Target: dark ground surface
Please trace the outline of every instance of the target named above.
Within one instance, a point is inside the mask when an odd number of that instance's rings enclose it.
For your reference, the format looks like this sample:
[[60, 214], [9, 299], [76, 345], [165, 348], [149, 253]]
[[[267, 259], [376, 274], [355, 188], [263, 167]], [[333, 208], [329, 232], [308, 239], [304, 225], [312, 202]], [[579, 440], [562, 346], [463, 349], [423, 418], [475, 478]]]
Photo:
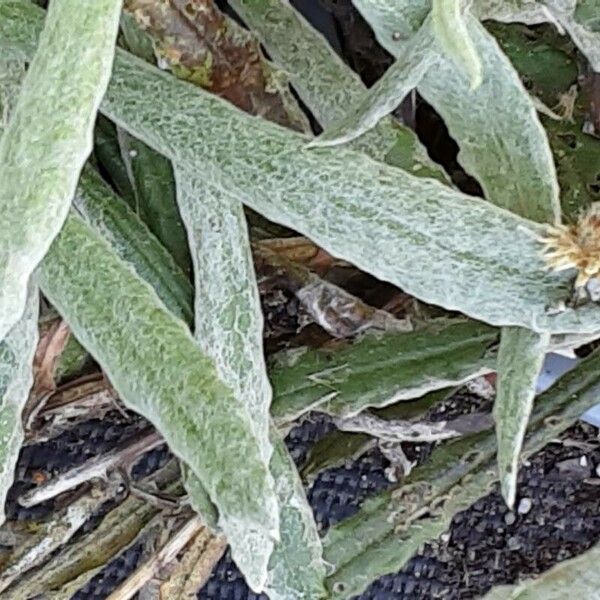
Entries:
[[[438, 540], [428, 545], [399, 572], [379, 579], [361, 596], [361, 600], [427, 599], [434, 598], [463, 599], [479, 597], [493, 585], [513, 582], [518, 578], [541, 572], [558, 562], [582, 552], [600, 539], [600, 479], [595, 472], [600, 463], [600, 445], [597, 428], [578, 423], [531, 459], [521, 471], [517, 503], [522, 511], [509, 512], [499, 494], [493, 493], [481, 499], [468, 510], [456, 515], [448, 532]], [[142, 426], [141, 421], [129, 422], [114, 414], [112, 419], [87, 423], [46, 444], [26, 448], [22, 453], [17, 471], [18, 479], [9, 497], [8, 516], [17, 519], [40, 518], [52, 508], [51, 504], [28, 510], [17, 508], [15, 497], [31, 486], [37, 471], [50, 476], [112, 447], [138, 432]], [[385, 476], [387, 462], [377, 450], [372, 450], [356, 462], [321, 472], [307, 493], [318, 524], [323, 530], [355, 513], [364, 498], [390, 485]], [[376, 45], [369, 29], [347, 0], [292, 0], [293, 4], [324, 32], [338, 52], [371, 85], [391, 62], [387, 53]], [[456, 148], [439, 119], [426, 105], [408, 106], [408, 118], [413, 118], [419, 135], [435, 159], [445, 164], [456, 183], [466, 191], [475, 190], [456, 162]], [[208, 600], [254, 600], [266, 598], [250, 592], [227, 554], [218, 564], [199, 597]], [[110, 564], [75, 596], [78, 600], [103, 599], [135, 568], [141, 555], [141, 547], [133, 547]], [[326, 420], [316, 417], [293, 429], [286, 440], [294, 458], [301, 467], [310, 446], [334, 427]], [[167, 451], [157, 450], [146, 456], [136, 470], [138, 475], [146, 474], [167, 461]], [[419, 451], [409, 448], [407, 454], [426, 456], [427, 447]]]
[[[428, 545], [399, 572], [376, 581], [360, 596], [360, 600], [423, 600], [431, 598], [464, 599], [479, 597], [493, 585], [513, 582], [519, 578], [542, 572], [559, 561], [577, 555], [600, 539], [600, 479], [595, 472], [600, 466], [600, 442], [596, 428], [579, 422], [533, 457], [520, 473], [517, 506], [521, 509], [509, 512], [499, 494], [493, 493], [479, 500], [469, 509], [456, 515], [448, 532], [438, 540]], [[34, 511], [14, 508], [16, 495], [30, 488], [37, 472], [54, 475], [131, 437], [140, 429], [139, 420], [127, 425], [114, 414], [113, 419], [86, 423], [48, 443], [25, 449], [20, 458], [18, 469], [19, 480], [9, 498], [10, 516], [18, 519], [40, 518], [52, 508], [52, 504], [41, 505]], [[307, 493], [318, 524], [323, 530], [355, 513], [364, 498], [390, 485], [384, 473], [388, 463], [377, 450], [372, 450], [356, 462], [321, 472]], [[248, 589], [227, 554], [218, 564], [198, 598], [209, 600], [263, 600], [267, 596], [258, 596]], [[135, 568], [141, 555], [141, 547], [134, 546], [111, 563], [74, 597], [78, 600], [103, 599]], [[303, 463], [312, 444], [333, 429], [326, 419], [316, 416], [290, 432], [286, 442], [299, 466]], [[147, 454], [134, 471], [134, 477], [147, 474], [166, 462], [168, 453], [160, 449]], [[426, 458], [428, 447], [406, 448], [409, 456]], [[457, 406], [470, 404], [467, 397], [457, 397]]]

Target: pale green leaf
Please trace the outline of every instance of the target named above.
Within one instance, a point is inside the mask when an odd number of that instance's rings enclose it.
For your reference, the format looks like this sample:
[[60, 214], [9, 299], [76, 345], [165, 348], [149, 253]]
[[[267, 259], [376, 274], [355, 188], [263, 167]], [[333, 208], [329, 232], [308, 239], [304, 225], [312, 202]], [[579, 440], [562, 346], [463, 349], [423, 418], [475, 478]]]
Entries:
[[[346, 116], [349, 107], [359, 102], [367, 89], [356, 73], [351, 70], [333, 50], [329, 44], [286, 0], [231, 0], [231, 4], [267, 48], [269, 54], [285, 72], [301, 98], [324, 128]], [[385, 160], [389, 164], [400, 167], [419, 176], [436, 178], [446, 182], [447, 177], [443, 170], [430, 159], [414, 132], [388, 116], [381, 120], [374, 129], [354, 141], [352, 147], [363, 152], [376, 159]]]
[[425, 74], [439, 58], [439, 52], [432, 34], [431, 23], [427, 19], [421, 28], [402, 49], [395, 62], [377, 82], [363, 95], [358, 103], [347, 112], [344, 118], [330, 126], [315, 140], [310, 143], [308, 147], [321, 147], [337, 145], [353, 140], [372, 128], [384, 117], [390, 114], [400, 103], [409, 92], [417, 86]]
[[[449, 59], [438, 61], [428, 70], [417, 89], [443, 118], [452, 138], [456, 140], [460, 148], [458, 159], [467, 172], [477, 178], [488, 200], [528, 218], [545, 222], [559, 219], [560, 211], [558, 186], [552, 156], [544, 129], [538, 119], [535, 106], [524, 88], [517, 73], [492, 36], [486, 32], [474, 17], [466, 15], [467, 26], [483, 65], [483, 72], [494, 76], [486, 78], [476, 90], [471, 91], [468, 77], [459, 71]], [[382, 38], [391, 23], [372, 20], [370, 24]], [[403, 46], [393, 41], [385, 47], [399, 57]], [[405, 28], [409, 26], [399, 10], [394, 22]], [[465, 111], [465, 98], [468, 98], [469, 109]], [[549, 203], [552, 213], [548, 219]], [[361, 0], [361, 4], [367, 4], [367, 0]]]
[[9, 331], [0, 345], [0, 524], [5, 521], [4, 507], [8, 491], [13, 482], [15, 468], [23, 440], [23, 429], [21, 419], [21, 414], [33, 382], [32, 363], [38, 340], [38, 329], [37, 325], [39, 304], [37, 287], [30, 285], [25, 310], [22, 316]]
[[318, 600], [325, 597], [325, 564], [322, 558], [322, 545], [314, 518], [296, 467], [279, 433], [272, 430], [274, 450], [270, 465], [275, 482], [280, 508], [280, 520], [281, 540], [276, 545], [269, 564], [266, 591], [270, 600]]
[[547, 334], [540, 334], [521, 328], [503, 328], [498, 355], [498, 363], [497, 396], [495, 400], [493, 413], [496, 424], [496, 431], [498, 442], [498, 464], [502, 493], [509, 507], [515, 504], [519, 456], [535, 395], [536, 385], [550, 339]]
[[0, 142], [0, 297], [0, 341], [24, 311], [28, 279], [58, 232], [66, 216], [81, 168], [91, 150], [93, 125], [97, 109], [109, 78], [121, 4], [120, 0], [100, 0], [83, 4], [77, 0], [62, 0], [51, 4], [37, 52], [30, 65], [9, 123]]
[[[179, 164], [205, 165], [208, 178], [236, 194], [250, 206], [270, 219], [305, 233], [330, 252], [432, 304], [459, 311], [492, 324], [522, 326], [538, 331], [585, 333], [600, 330], [600, 310], [592, 305], [561, 311], [561, 306], [570, 294], [570, 274], [547, 274], [537, 240], [541, 227], [474, 198], [458, 193], [434, 181], [419, 179], [346, 149], [303, 149], [308, 138], [240, 113], [219, 99], [202, 92], [118, 51], [113, 78], [102, 108], [110, 116], [135, 135]], [[0, 25], [2, 45], [10, 51], [10, 40], [14, 38], [21, 52], [25, 35], [18, 29], [23, 20], [1, 19]]]
[[[269, 370], [275, 394], [271, 412], [280, 426], [323, 402], [332, 391], [331, 381], [323, 382], [311, 375], [330, 368], [329, 378], [335, 374], [334, 388], [339, 399], [350, 406], [359, 406], [366, 401], [373, 405], [385, 405], [398, 389], [396, 379], [400, 370], [404, 373], [403, 382], [412, 382], [411, 392], [419, 395], [426, 386], [435, 389], [446, 381], [439, 376], [441, 367], [445, 377], [465, 377], [484, 368], [493, 369], [495, 364], [494, 348], [498, 331], [482, 324], [464, 322], [460, 323], [433, 323], [431, 328], [405, 340], [402, 334], [395, 333], [364, 336], [348, 347], [332, 351], [299, 350], [281, 354]], [[113, 252], [132, 267], [138, 276], [150, 284], [170, 311], [191, 324], [193, 319], [193, 289], [186, 277], [162, 246], [127, 205], [111, 191], [91, 169], [84, 169], [74, 202], [77, 211], [92, 228], [109, 243]], [[572, 346], [574, 341], [560, 337], [553, 340], [557, 344]], [[410, 351], [415, 342], [424, 352]], [[410, 399], [411, 391], [405, 388], [405, 396]]]
[[431, 13], [433, 30], [439, 43], [448, 56], [454, 61], [458, 68], [462, 68], [469, 77], [471, 90], [479, 87], [482, 80], [482, 64], [471, 37], [463, 15], [465, 8], [464, 3], [459, 0], [433, 0]]
[[500, 586], [492, 589], [489, 593], [485, 595], [484, 600], [563, 600], [569, 597], [575, 597], [588, 600], [597, 600], [600, 596], [600, 572], [597, 567], [600, 560], [600, 544], [597, 544], [579, 556], [559, 563], [550, 569], [540, 574], [533, 579], [528, 579], [513, 586]]
[[249, 546], [244, 553], [232, 551], [233, 557], [253, 589], [266, 591], [271, 600], [289, 600], [322, 597], [325, 568], [321, 558], [321, 545], [316, 526], [296, 469], [278, 433], [273, 429], [274, 453], [269, 440], [269, 409], [272, 393], [265, 366], [262, 342], [263, 320], [245, 219], [242, 206], [238, 199], [211, 185], [198, 173], [176, 168], [179, 207], [188, 233], [194, 268], [195, 290], [195, 338], [200, 347], [215, 360], [218, 374], [233, 390], [235, 396], [251, 415], [256, 438], [260, 441], [265, 462], [270, 464], [280, 509], [280, 539], [274, 546], [260, 545]]
[[158, 428], [173, 452], [187, 463], [206, 489], [219, 512], [219, 523], [234, 548], [245, 543], [249, 537], [260, 538], [264, 544], [270, 544], [278, 535], [277, 503], [271, 477], [264, 465], [259, 444], [254, 435], [247, 411], [219, 379], [213, 362], [201, 353], [185, 325], [167, 311], [153, 290], [136, 276], [132, 269], [114, 255], [106, 242], [101, 239], [78, 217], [70, 215], [38, 271], [38, 278], [45, 294], [67, 320], [73, 332], [104, 369], [123, 401], [130, 407], [143, 415]]
[[5, 58], [0, 58], [0, 138], [8, 124], [9, 118], [9, 113], [11, 112], [19, 92], [19, 89], [25, 74], [25, 65], [24, 61], [18, 58], [10, 57]]

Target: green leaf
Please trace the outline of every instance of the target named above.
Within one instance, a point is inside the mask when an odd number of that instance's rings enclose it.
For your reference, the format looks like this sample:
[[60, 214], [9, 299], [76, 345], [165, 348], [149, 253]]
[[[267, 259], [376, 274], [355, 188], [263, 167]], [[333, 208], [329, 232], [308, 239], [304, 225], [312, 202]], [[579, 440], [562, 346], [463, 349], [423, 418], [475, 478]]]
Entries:
[[[460, 311], [491, 324], [523, 326], [538, 331], [585, 333], [600, 330], [600, 310], [590, 305], [557, 313], [556, 308], [569, 297], [570, 275], [546, 273], [537, 239], [542, 229], [537, 225], [430, 180], [419, 179], [346, 149], [303, 149], [308, 138], [245, 115], [221, 101], [119, 51], [112, 81], [103, 105], [104, 112], [135, 135], [176, 162], [192, 169], [204, 163], [214, 184], [239, 195], [244, 202], [268, 218], [304, 233], [325, 249], [384, 280], [392, 282], [423, 301]], [[10, 51], [10, 41], [14, 39], [19, 52], [24, 34], [18, 30], [22, 20], [4, 18], [0, 22], [2, 44]], [[196, 132], [201, 130], [207, 133], [200, 138]]]
[[9, 114], [12, 110], [15, 101], [18, 95], [20, 86], [25, 75], [25, 65], [24, 61], [18, 58], [10, 57], [5, 58], [0, 58], [0, 138], [9, 122]]
[[270, 544], [278, 535], [277, 503], [272, 479], [264, 465], [258, 441], [255, 437], [247, 411], [219, 379], [213, 362], [200, 352], [185, 325], [166, 310], [153, 290], [136, 276], [131, 268], [114, 255], [107, 243], [101, 239], [78, 217], [70, 215], [42, 264], [37, 276], [43, 291], [68, 322], [73, 332], [103, 368], [124, 402], [145, 417], [157, 427], [174, 453], [187, 463], [206, 489], [219, 512], [219, 523], [234, 548], [234, 553], [252, 537], [264, 544]]
[[135, 196], [135, 209], [143, 221], [173, 257], [176, 263], [188, 274], [191, 270], [191, 259], [184, 226], [177, 205], [174, 172], [170, 161], [147, 145], [124, 132], [119, 131], [119, 140], [122, 154]]
[[433, 30], [440, 45], [459, 68], [463, 69], [469, 77], [471, 89], [476, 89], [482, 83], [482, 65], [476, 48], [472, 40], [465, 20], [462, 13], [465, 9], [464, 3], [459, 0], [433, 0], [431, 13]]
[[600, 543], [576, 557], [559, 563], [550, 569], [540, 574], [533, 579], [528, 579], [513, 586], [497, 586], [484, 596], [484, 600], [535, 600], [543, 598], [545, 600], [563, 600], [569, 597], [576, 597], [592, 599], [597, 596], [600, 583], [600, 574], [597, 567], [600, 556]]
[[[330, 530], [325, 541], [325, 556], [333, 565], [333, 574], [328, 577], [327, 584], [333, 598], [347, 598], [359, 593], [374, 579], [402, 568], [411, 556], [426, 542], [437, 537], [447, 529], [454, 514], [465, 509], [481, 496], [487, 494], [499, 476], [493, 461], [496, 445], [494, 433], [489, 432], [443, 444], [434, 451], [426, 463], [416, 468], [397, 490], [390, 490], [369, 499], [357, 514]], [[585, 410], [596, 404], [600, 386], [600, 351], [595, 351], [538, 398], [531, 417], [529, 429], [523, 448], [524, 457], [531, 456], [577, 420]]]
[[537, 381], [550, 340], [547, 334], [540, 334], [521, 328], [503, 328], [498, 355], [498, 364], [497, 395], [494, 405], [494, 415], [498, 445], [498, 464], [502, 493], [509, 507], [513, 507], [516, 496], [516, 492], [519, 456], [533, 404]]
[[531, 92], [551, 107], [563, 97], [573, 100], [573, 118], [553, 119], [542, 117], [555, 160], [561, 194], [562, 218], [571, 223], [593, 202], [600, 200], [600, 189], [597, 185], [600, 177], [600, 143], [596, 137], [583, 132], [586, 108], [586, 96], [581, 92], [573, 99], [573, 90], [577, 94], [577, 89], [572, 87], [577, 81], [578, 72], [575, 58], [571, 54], [568, 41], [551, 30], [527, 29], [514, 25], [487, 24], [523, 78], [531, 84]]
[[[369, 407], [381, 407], [422, 396], [428, 392], [464, 382], [476, 375], [494, 370], [494, 354], [486, 350], [497, 340], [497, 331], [485, 325], [470, 321], [462, 322], [443, 321], [441, 325], [434, 322], [430, 328], [413, 332], [387, 336], [367, 335], [353, 343], [350, 347], [332, 351], [322, 350], [308, 351], [294, 363], [293, 350], [290, 356], [292, 362], [286, 368], [273, 369], [272, 380], [275, 396], [271, 412], [277, 423], [292, 419], [308, 410], [316, 410], [342, 416], [354, 415]], [[280, 359], [283, 365], [286, 359], [284, 354]]]
[[396, 61], [376, 83], [362, 96], [360, 100], [342, 119], [326, 129], [318, 138], [310, 143], [308, 147], [325, 147], [344, 143], [353, 140], [374, 127], [382, 117], [389, 115], [408, 94], [411, 90], [415, 88], [431, 67], [439, 58], [439, 52], [432, 34], [431, 23], [427, 20], [416, 35], [404, 46]]
[[176, 168], [179, 206], [188, 234], [194, 267], [195, 290], [195, 337], [199, 346], [214, 359], [219, 375], [233, 390], [235, 396], [251, 416], [256, 439], [260, 441], [263, 459], [271, 468], [279, 504], [281, 539], [273, 546], [249, 545], [244, 555], [237, 555], [233, 549], [233, 556], [252, 588], [257, 591], [265, 590], [272, 600], [320, 598], [324, 593], [325, 566], [321, 559], [321, 545], [315, 522], [296, 469], [278, 433], [273, 429], [274, 453], [269, 440], [269, 409], [272, 393], [265, 366], [262, 343], [263, 321], [243, 208], [238, 199], [212, 187], [198, 173]]
[[[476, 90], [471, 91], [468, 77], [456, 69], [451, 60], [440, 60], [431, 67], [418, 86], [419, 91], [441, 116], [460, 149], [458, 159], [467, 172], [477, 178], [488, 200], [528, 218], [539, 221], [558, 220], [560, 215], [559, 192], [553, 161], [546, 134], [537, 116], [535, 107], [523, 86], [516, 71], [493, 39], [473, 16], [467, 15], [466, 22], [472, 40], [482, 61], [484, 73], [493, 73], [494, 77], [486, 78]], [[369, 22], [381, 38], [390, 24], [374, 20]], [[396, 41], [385, 46], [397, 57], [403, 51]], [[400, 28], [409, 26], [402, 19], [402, 12], [398, 11], [394, 23]], [[469, 111], [464, 110], [464, 98], [469, 98]], [[551, 203], [551, 220], [547, 217]]]
[[15, 468], [23, 440], [23, 429], [21, 419], [21, 414], [27, 399], [33, 381], [32, 364], [38, 340], [38, 330], [37, 325], [39, 304], [37, 287], [30, 286], [24, 314], [11, 329], [0, 344], [0, 525], [5, 521], [4, 508], [7, 494], [13, 482]]
[[125, 164], [124, 164], [118, 139], [116, 127], [107, 118], [102, 115], [98, 115], [96, 126], [94, 130], [94, 156], [99, 166], [103, 171], [120, 196], [125, 200], [130, 207], [135, 208], [135, 195], [131, 185]]
[[139, 276], [153, 287], [169, 311], [189, 324], [193, 323], [193, 289], [188, 279], [175, 262], [170, 254], [131, 210], [103, 181], [96, 172], [89, 168], [84, 168], [74, 199], [74, 206], [81, 217], [100, 235], [110, 244], [113, 251], [124, 261], [130, 264]]
[[81, 168], [91, 149], [91, 136], [96, 112], [110, 74], [121, 2], [117, 0], [100, 0], [82, 5], [76, 0], [62, 0], [51, 5], [35, 56], [30, 65], [9, 123], [0, 142], [0, 287], [0, 341], [24, 311], [28, 278], [46, 252], [65, 219]]
[[324, 582], [326, 571], [322, 556], [322, 545], [312, 511], [307, 499], [296, 467], [279, 433], [272, 431], [274, 451], [270, 466], [275, 482], [280, 508], [280, 518], [281, 540], [276, 544], [269, 564], [267, 585], [265, 590], [271, 600], [302, 600], [306, 599], [317, 600], [326, 596]]
[[[326, 40], [287, 3], [280, 0], [231, 0], [231, 4], [262, 42], [275, 62], [283, 69], [301, 98], [324, 128], [347, 115], [348, 107], [359, 101], [367, 89], [356, 73], [351, 70], [333, 50]], [[441, 168], [432, 162], [414, 132], [391, 118], [381, 120], [375, 129], [355, 141], [353, 147], [377, 159], [384, 159], [391, 164], [423, 177], [431, 177], [446, 181], [447, 177]]]

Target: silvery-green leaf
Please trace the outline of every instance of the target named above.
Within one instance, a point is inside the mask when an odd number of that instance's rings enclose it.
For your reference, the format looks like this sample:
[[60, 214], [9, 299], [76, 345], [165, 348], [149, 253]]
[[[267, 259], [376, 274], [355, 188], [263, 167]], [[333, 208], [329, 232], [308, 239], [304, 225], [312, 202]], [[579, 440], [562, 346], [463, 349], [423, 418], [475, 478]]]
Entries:
[[[469, 93], [470, 84], [467, 76], [458, 71], [450, 60], [439, 60], [427, 72], [418, 87], [419, 91], [440, 114], [460, 149], [458, 158], [465, 169], [479, 181], [489, 201], [535, 220], [548, 221], [548, 198], [552, 202], [553, 219], [558, 219], [560, 214], [557, 183], [552, 156], [544, 130], [537, 116], [535, 107], [510, 62], [500, 49], [492, 36], [471, 16], [467, 16], [468, 29], [481, 59], [485, 73], [493, 73], [494, 77], [484, 81], [477, 89]], [[382, 37], [389, 24], [374, 20], [370, 23]], [[402, 51], [393, 42], [386, 47], [398, 56]], [[408, 27], [400, 12], [395, 19], [401, 26]], [[464, 111], [464, 100], [468, 96], [469, 110]]]
[[588, 600], [597, 600], [600, 587], [600, 572], [597, 567], [600, 559], [600, 544], [597, 544], [579, 556], [559, 563], [532, 579], [528, 579], [512, 586], [497, 586], [484, 596], [484, 600], [563, 600], [569, 597], [575, 597]]
[[471, 89], [477, 88], [481, 84], [482, 76], [482, 64], [472, 40], [463, 15], [465, 8], [465, 3], [460, 0], [433, 0], [431, 14], [433, 30], [437, 40], [442, 48], [458, 67], [463, 69], [469, 77]]
[[5, 58], [0, 58], [0, 135], [1, 137], [9, 121], [9, 113], [11, 112], [19, 92], [20, 87], [25, 74], [25, 65], [24, 61], [18, 58], [10, 57]]
[[497, 382], [497, 396], [494, 403], [494, 415], [498, 445], [498, 466], [502, 493], [509, 507], [513, 507], [516, 496], [518, 461], [535, 395], [537, 381], [550, 340], [548, 334], [539, 334], [523, 328], [503, 328], [497, 362], [498, 377]]
[[351, 0], [355, 6], [372, 28], [379, 43], [393, 55], [410, 39], [423, 23], [431, 8], [432, 0]]
[[9, 331], [0, 345], [0, 524], [5, 521], [4, 507], [8, 491], [13, 482], [14, 471], [23, 440], [23, 429], [21, 419], [21, 414], [33, 382], [32, 363], [38, 340], [38, 329], [37, 325], [39, 304], [37, 287], [30, 284], [25, 310], [22, 316]]
[[0, 143], [0, 306], [0, 341], [24, 311], [29, 277], [46, 252], [65, 219], [82, 165], [91, 150], [91, 135], [97, 108], [109, 78], [121, 4], [120, 0], [100, 0], [83, 4], [76, 0], [63, 0], [51, 4], [39, 45], [22, 85], [20, 94]]
[[[349, 107], [359, 101], [367, 89], [356, 73], [351, 70], [333, 50], [323, 36], [316, 30], [287, 2], [280, 0], [231, 0], [231, 4], [261, 41], [274, 61], [285, 71], [298, 94], [322, 126], [326, 127], [345, 116]], [[388, 117], [381, 120], [377, 127], [354, 141], [353, 148], [420, 176], [447, 180], [445, 173], [429, 157], [413, 131]]]
[[278, 537], [277, 503], [272, 479], [266, 467], [246, 409], [220, 380], [213, 361], [201, 352], [184, 323], [169, 313], [150, 286], [139, 278], [131, 267], [117, 258], [108, 244], [98, 236], [77, 216], [70, 214], [38, 271], [37, 277], [45, 294], [67, 321], [75, 335], [101, 365], [125, 404], [145, 417], [157, 427], [173, 452], [187, 464], [202, 483], [219, 512], [219, 524], [233, 546], [244, 545], [249, 538], [260, 541], [259, 549]]
[[376, 83], [364, 94], [356, 105], [351, 108], [344, 118], [329, 127], [317, 138], [308, 145], [311, 147], [321, 147], [337, 145], [353, 140], [372, 128], [384, 117], [390, 114], [411, 90], [415, 88], [429, 69], [439, 59], [439, 52], [433, 37], [431, 24], [427, 19], [421, 28], [402, 49], [396, 57], [396, 61]]
[[[103, 104], [104, 112], [178, 164], [206, 164], [207, 178], [237, 194], [247, 204], [270, 219], [303, 232], [328, 251], [430, 303], [456, 310], [492, 324], [524, 326], [538, 331], [587, 332], [600, 329], [600, 311], [592, 305], [561, 312], [561, 304], [569, 295], [570, 274], [548, 274], [540, 254], [540, 227], [485, 202], [454, 191], [434, 181], [417, 178], [346, 149], [304, 149], [306, 137], [244, 115], [227, 104], [118, 51], [113, 78]], [[206, 127], [220, 135], [198, 137], [194, 132]], [[533, 174], [528, 173], [532, 186], [541, 182]], [[552, 188], [556, 182], [542, 182]], [[532, 140], [521, 140], [528, 146]]]
[[271, 600], [317, 599], [324, 594], [323, 583], [325, 572], [319, 535], [296, 469], [277, 431], [271, 430], [274, 452], [269, 439], [269, 409], [272, 393], [266, 370], [262, 344], [263, 320], [243, 208], [238, 199], [209, 183], [203, 174], [177, 167], [175, 171], [178, 191], [178, 203], [188, 234], [194, 269], [195, 290], [195, 338], [200, 347], [214, 359], [219, 375], [233, 390], [235, 396], [251, 416], [256, 438], [260, 441], [265, 464], [269, 463], [274, 478], [280, 513], [280, 540], [273, 546], [259, 545], [260, 540], [253, 546], [232, 548], [233, 557], [253, 589], [266, 591]]
[[[390, 281], [420, 299], [499, 325], [518, 325], [538, 331], [586, 333], [600, 330], [600, 310], [591, 304], [575, 310], [563, 307], [570, 294], [571, 274], [549, 274], [540, 255], [540, 226], [478, 199], [458, 193], [437, 182], [420, 179], [344, 148], [305, 149], [306, 137], [245, 115], [226, 103], [119, 51], [102, 110], [132, 133], [179, 164], [206, 165], [206, 177], [241, 197], [242, 201], [270, 219], [309, 235], [318, 245], [382, 279]], [[23, 50], [23, 20], [4, 18], [0, 20], [1, 44], [10, 51], [13, 35], [18, 52]], [[197, 136], [197, 131], [214, 132]]]

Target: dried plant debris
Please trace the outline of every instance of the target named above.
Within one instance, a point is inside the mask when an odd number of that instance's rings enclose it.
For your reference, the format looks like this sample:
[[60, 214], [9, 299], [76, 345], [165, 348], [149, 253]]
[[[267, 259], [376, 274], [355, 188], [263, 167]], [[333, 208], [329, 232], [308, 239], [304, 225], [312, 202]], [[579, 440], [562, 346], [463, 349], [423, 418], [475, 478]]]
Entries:
[[124, 9], [134, 16], [140, 27], [150, 35], [160, 64], [169, 69], [179, 78], [186, 80], [220, 95], [244, 111], [301, 131], [306, 131], [308, 127], [306, 119], [297, 108], [290, 91], [286, 86], [285, 77], [266, 61], [255, 38], [220, 11], [212, 0], [125, 0]]

